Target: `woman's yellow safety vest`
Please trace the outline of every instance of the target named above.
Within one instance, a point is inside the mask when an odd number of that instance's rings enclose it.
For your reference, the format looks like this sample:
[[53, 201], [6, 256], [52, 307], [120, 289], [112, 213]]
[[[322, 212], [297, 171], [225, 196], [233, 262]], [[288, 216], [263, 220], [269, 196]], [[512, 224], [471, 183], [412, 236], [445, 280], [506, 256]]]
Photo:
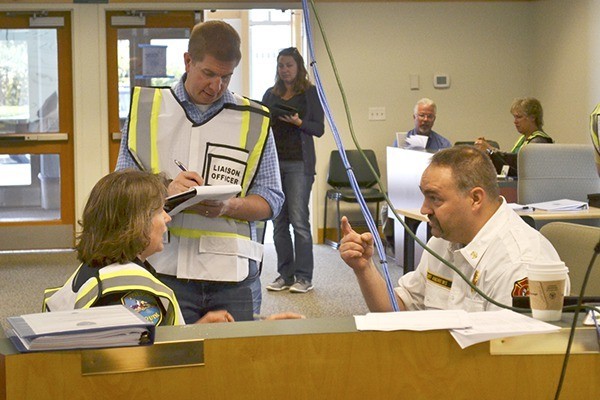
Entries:
[[92, 307], [102, 298], [111, 295], [136, 291], [141, 291], [149, 293], [160, 300], [166, 313], [159, 325], [181, 325], [185, 324], [181, 311], [174, 292], [148, 271], [136, 263], [131, 262], [126, 264], [113, 264], [98, 269], [98, 274], [92, 277], [83, 283], [77, 292], [73, 292], [73, 282], [84, 264], [80, 265], [64, 286], [57, 288], [45, 289], [43, 311], [57, 311], [88, 308]]
[[542, 131], [539, 130], [534, 132], [527, 138], [523, 135], [521, 135], [511, 150], [511, 153], [518, 153], [522, 147], [523, 147], [528, 144], [531, 140], [537, 137], [541, 137], [545, 138], [549, 140], [549, 143], [554, 143], [554, 141], [549, 135]]

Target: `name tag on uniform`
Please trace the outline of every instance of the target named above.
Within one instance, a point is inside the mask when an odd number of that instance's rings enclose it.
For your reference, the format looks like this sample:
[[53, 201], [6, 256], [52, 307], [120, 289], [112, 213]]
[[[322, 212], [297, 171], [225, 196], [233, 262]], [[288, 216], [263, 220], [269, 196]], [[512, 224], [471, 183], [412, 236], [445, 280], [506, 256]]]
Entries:
[[445, 287], [449, 289], [452, 287], [452, 280], [447, 279], [443, 277], [436, 275], [428, 271], [427, 272], [427, 280], [441, 286]]

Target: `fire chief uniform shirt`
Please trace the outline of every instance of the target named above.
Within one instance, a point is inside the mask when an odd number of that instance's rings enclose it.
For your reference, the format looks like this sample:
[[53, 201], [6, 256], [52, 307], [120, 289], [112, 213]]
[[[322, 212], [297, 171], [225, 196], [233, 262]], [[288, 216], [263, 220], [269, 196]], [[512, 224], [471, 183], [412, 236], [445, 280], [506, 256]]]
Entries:
[[[490, 297], [503, 304], [511, 305], [513, 296], [527, 294], [526, 265], [531, 261], [560, 261], [559, 256], [547, 239], [528, 225], [509, 207], [504, 199], [500, 207], [482, 228], [471, 242], [464, 246], [438, 238], [431, 238], [427, 245], [434, 251], [450, 262], [480, 289]], [[416, 270], [406, 274], [399, 279], [399, 285], [395, 290], [408, 310], [444, 309], [463, 309], [469, 312], [493, 310], [499, 309], [473, 290], [459, 275], [425, 250]]]

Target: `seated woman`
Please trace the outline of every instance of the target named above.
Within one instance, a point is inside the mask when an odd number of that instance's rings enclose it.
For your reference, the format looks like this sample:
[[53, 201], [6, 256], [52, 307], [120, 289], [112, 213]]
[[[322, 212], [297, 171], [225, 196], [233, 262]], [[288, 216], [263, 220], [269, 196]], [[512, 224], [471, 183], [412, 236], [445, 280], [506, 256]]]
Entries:
[[[157, 175], [134, 170], [122, 170], [106, 175], [94, 187], [85, 206], [76, 248], [81, 265], [61, 288], [47, 289], [45, 294], [44, 311], [55, 311], [118, 304], [125, 305], [156, 325], [180, 325], [185, 324], [175, 293], [157, 278], [154, 268], [145, 260], [148, 256], [163, 250], [163, 236], [167, 231], [166, 225], [172, 218], [163, 210], [166, 187], [162, 179]], [[223, 322], [234, 322], [233, 317], [225, 310], [216, 310], [208, 313], [194, 323]], [[287, 313], [272, 316], [271, 319], [303, 317], [296, 314]]]
[[475, 146], [489, 154], [499, 173], [503, 165], [509, 165], [510, 169], [508, 175], [516, 176], [517, 172], [517, 154], [523, 147], [530, 143], [554, 143], [554, 140], [546, 133], [542, 130], [543, 124], [543, 110], [540, 102], [534, 98], [529, 97], [513, 100], [510, 111], [514, 118], [514, 125], [521, 136], [518, 139], [510, 152], [500, 152], [482, 137], [478, 138], [475, 142]]

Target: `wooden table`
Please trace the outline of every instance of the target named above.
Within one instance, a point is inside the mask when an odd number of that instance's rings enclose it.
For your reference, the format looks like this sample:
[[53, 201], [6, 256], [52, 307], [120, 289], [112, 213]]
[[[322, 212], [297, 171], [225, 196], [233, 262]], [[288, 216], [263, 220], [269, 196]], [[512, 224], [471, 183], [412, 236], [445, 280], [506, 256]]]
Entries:
[[590, 207], [586, 210], [570, 211], [561, 211], [557, 212], [553, 211], [546, 211], [537, 209], [533, 210], [517, 210], [516, 213], [532, 226], [537, 227], [536, 221], [542, 221], [546, 222], [553, 221], [563, 221], [576, 223], [579, 220], [587, 220], [600, 219], [600, 208], [594, 207]]
[[[95, 350], [92, 366], [88, 350], [76, 350], [22, 354], [16, 353], [6, 338], [0, 340], [0, 400], [103, 399], [142, 399], [151, 400], [178, 399], [271, 399], [282, 395], [295, 399], [552, 399], [557, 386], [569, 332], [566, 328], [551, 334], [522, 336], [485, 342], [461, 349], [447, 330], [377, 332], [356, 330], [353, 316], [334, 318], [318, 318], [299, 320], [220, 323], [158, 328], [156, 345], [130, 348]], [[600, 355], [593, 327], [577, 328], [561, 399], [594, 399], [600, 391]], [[174, 343], [194, 349], [203, 348], [203, 363], [199, 365], [177, 365], [162, 367], [149, 351], [165, 343]], [[121, 372], [122, 365], [111, 361], [115, 350], [127, 354], [142, 367], [138, 372]], [[85, 368], [105, 365], [107, 369], [104, 373], [86, 374]], [[174, 364], [183, 362], [184, 355], [172, 354]], [[567, 314], [559, 326], [567, 326]]]

